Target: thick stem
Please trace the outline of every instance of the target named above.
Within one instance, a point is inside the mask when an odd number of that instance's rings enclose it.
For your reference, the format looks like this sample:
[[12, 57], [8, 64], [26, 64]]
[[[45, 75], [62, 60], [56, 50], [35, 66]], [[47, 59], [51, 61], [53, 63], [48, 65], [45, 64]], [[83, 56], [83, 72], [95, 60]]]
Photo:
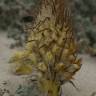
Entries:
[[[61, 87], [60, 86], [55, 88], [54, 89], [54, 86], [52, 90], [49, 89], [48, 92], [47, 96], [61, 96]], [[56, 84], [56, 86], [57, 86], [57, 85]]]

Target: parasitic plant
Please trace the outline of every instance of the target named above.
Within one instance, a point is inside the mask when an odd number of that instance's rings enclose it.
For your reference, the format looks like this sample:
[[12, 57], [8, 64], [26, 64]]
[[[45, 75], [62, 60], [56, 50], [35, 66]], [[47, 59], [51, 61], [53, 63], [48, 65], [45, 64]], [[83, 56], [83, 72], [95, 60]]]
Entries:
[[42, 3], [41, 4], [40, 10], [35, 23], [33, 27], [29, 28], [28, 26], [28, 32], [30, 32], [29, 34], [27, 43], [24, 51], [16, 53], [12, 60], [14, 62], [17, 64], [16, 71], [17, 74], [31, 74], [34, 70], [37, 75], [37, 81], [39, 82], [39, 86], [42, 91], [45, 95], [43, 96], [61, 96], [61, 91], [60, 93], [61, 87], [62, 85], [68, 81], [70, 81], [78, 70], [81, 68], [81, 58], [80, 60], [77, 56], [77, 43], [75, 38], [72, 17], [68, 0], [41, 0]]

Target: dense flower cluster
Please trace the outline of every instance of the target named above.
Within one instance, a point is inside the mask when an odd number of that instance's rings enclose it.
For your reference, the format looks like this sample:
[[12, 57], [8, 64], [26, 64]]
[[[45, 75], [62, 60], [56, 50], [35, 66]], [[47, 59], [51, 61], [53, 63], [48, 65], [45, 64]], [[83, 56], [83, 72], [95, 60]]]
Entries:
[[67, 1], [65, 0], [60, 2], [59, 0], [52, 1], [48, 0], [44, 0], [44, 2], [42, 2], [42, 7], [40, 11], [40, 14], [38, 15], [36, 23], [30, 31], [31, 34], [30, 35], [28, 38], [28, 42], [27, 43], [24, 51], [18, 53], [13, 57], [12, 61], [17, 65], [18, 65], [16, 69], [16, 74], [28, 74], [33, 72], [31, 71], [36, 71], [37, 74], [39, 74], [37, 78], [37, 80], [40, 84], [39, 85], [43, 92], [44, 93], [49, 94], [46, 96], [60, 96], [60, 93], [59, 95], [61, 85], [65, 83], [66, 81], [70, 81], [73, 77], [73, 76], [81, 67], [81, 59], [78, 59], [77, 54], [77, 46], [76, 41], [74, 36], [74, 32], [72, 24], [72, 20], [71, 13], [68, 6], [67, 8], [65, 2]]

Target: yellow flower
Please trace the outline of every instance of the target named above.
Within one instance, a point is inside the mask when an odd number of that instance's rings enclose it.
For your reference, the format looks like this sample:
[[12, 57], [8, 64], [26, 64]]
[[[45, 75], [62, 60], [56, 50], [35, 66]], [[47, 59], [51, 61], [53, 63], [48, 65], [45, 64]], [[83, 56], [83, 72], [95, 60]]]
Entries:
[[32, 64], [37, 64], [37, 60], [36, 55], [35, 53], [31, 53], [29, 56], [30, 61], [31, 59]]
[[64, 78], [65, 80], [69, 80], [73, 78], [72, 75], [73, 77], [73, 73], [68, 72], [64, 72]]
[[70, 54], [72, 54], [76, 53], [77, 47], [74, 41], [70, 43], [70, 50], [69, 48]]
[[50, 63], [54, 62], [54, 58], [51, 52], [50, 51], [46, 53], [44, 57], [44, 59], [47, 64]]
[[19, 60], [22, 60], [20, 59], [24, 58], [24, 53], [22, 52], [16, 52], [14, 56], [12, 57], [10, 61], [11, 63], [16, 62]]
[[77, 59], [74, 63], [74, 64], [81, 65], [81, 63], [82, 59], [80, 58], [81, 59]]
[[80, 69], [80, 66], [76, 64], [73, 64], [73, 66], [76, 70]]
[[58, 71], [63, 71], [65, 67], [64, 63], [61, 62], [61, 63], [56, 64], [55, 69], [58, 73]]
[[45, 72], [47, 69], [46, 65], [42, 62], [38, 64], [38, 69], [41, 71]]
[[23, 54], [25, 53], [21, 52], [16, 52], [15, 54], [15, 58], [18, 58], [16, 59], [23, 57]]
[[29, 55], [29, 51], [25, 50], [24, 51], [20, 51], [16, 52], [14, 58], [20, 59], [19, 58], [27, 57]]
[[52, 49], [52, 53], [55, 55], [59, 55], [61, 48], [57, 45], [55, 43]]
[[68, 58], [71, 63], [72, 65], [75, 60], [77, 58], [73, 55], [70, 55], [69, 58]]
[[26, 65], [24, 64], [22, 65], [18, 68], [16, 69], [15, 74], [20, 75], [24, 75], [31, 74], [32, 70], [32, 66], [31, 65], [27, 65], [26, 63]]

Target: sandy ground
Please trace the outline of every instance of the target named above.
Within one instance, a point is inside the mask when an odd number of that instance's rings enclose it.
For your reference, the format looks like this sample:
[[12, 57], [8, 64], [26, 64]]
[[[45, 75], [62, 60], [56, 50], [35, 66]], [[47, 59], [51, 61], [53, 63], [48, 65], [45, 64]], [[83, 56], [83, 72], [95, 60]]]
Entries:
[[2, 83], [6, 82], [7, 83], [6, 88], [7, 86], [9, 90], [10, 88], [10, 90], [13, 95], [15, 91], [19, 84], [22, 84], [23, 78], [22, 76], [16, 76], [12, 74], [11, 69], [11, 65], [12, 64], [8, 63], [10, 58], [11, 58], [11, 56], [17, 51], [15, 50], [10, 49], [10, 44], [13, 43], [13, 40], [8, 39], [6, 35], [7, 34], [1, 33], [0, 34], [0, 89], [1, 87], [2, 86], [3, 88], [4, 86], [1, 85], [3, 85]]
[[[62, 89], [63, 89], [63, 93], [66, 94], [62, 96], [92, 96], [90, 95], [94, 92], [96, 92], [96, 58], [90, 58], [92, 57], [85, 55], [80, 56], [83, 58], [83, 62], [82, 63], [83, 65], [80, 71], [75, 75], [75, 79], [74, 82], [79, 89], [79, 91], [78, 91], [70, 84], [69, 83], [64, 85]], [[18, 76], [13, 75], [10, 71], [10, 64], [8, 62], [11, 56], [14, 54], [15, 50], [11, 50], [9, 47], [9, 46], [12, 41], [13, 40], [10, 40], [6, 38], [6, 34], [2, 33], [2, 35], [0, 32], [0, 84], [1, 84], [5, 81], [9, 82], [8, 85], [9, 83], [10, 90], [14, 93], [15, 90], [18, 85], [22, 82], [23, 78], [24, 77]], [[96, 95], [92, 95], [95, 96], [96, 96]]]

